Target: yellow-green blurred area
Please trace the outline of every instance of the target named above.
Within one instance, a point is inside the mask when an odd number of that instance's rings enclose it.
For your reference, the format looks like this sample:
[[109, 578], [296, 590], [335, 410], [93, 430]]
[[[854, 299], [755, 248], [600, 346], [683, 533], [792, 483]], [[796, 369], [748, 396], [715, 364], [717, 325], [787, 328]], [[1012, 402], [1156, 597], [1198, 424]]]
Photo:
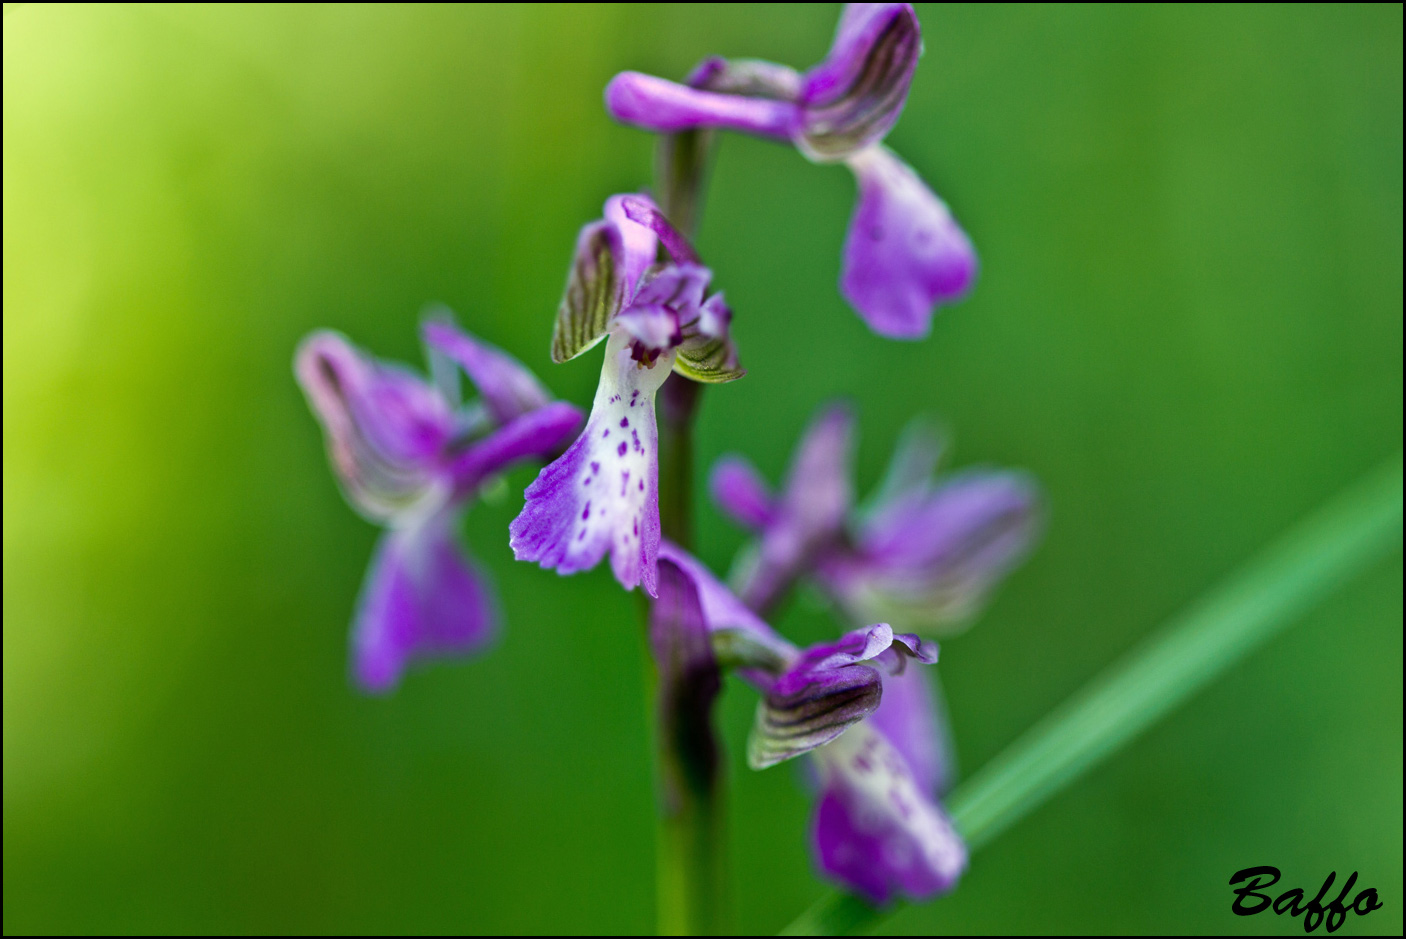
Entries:
[[[4, 11], [4, 928], [6, 932], [639, 932], [653, 928], [653, 798], [639, 607], [602, 568], [567, 579], [512, 560], [505, 532], [533, 470], [513, 473], [507, 498], [469, 512], [464, 538], [495, 580], [508, 624], [491, 654], [414, 670], [392, 697], [366, 698], [347, 682], [346, 628], [376, 533], [342, 502], [290, 366], [295, 343], [312, 328], [335, 327], [378, 355], [420, 365], [417, 325], [425, 304], [445, 302], [469, 329], [519, 356], [567, 400], [589, 404], [599, 357], [552, 366], [547, 341], [576, 232], [611, 194], [649, 185], [652, 139], [603, 113], [602, 87], [623, 68], [679, 77], [711, 52], [811, 65], [827, 50], [837, 6], [619, 7], [55, 7], [23, 4]], [[747, 378], [706, 392], [697, 443], [701, 465], [740, 450], [776, 479], [805, 420], [822, 401], [847, 395], [861, 413], [860, 487], [876, 481], [901, 426], [915, 413], [939, 415], [953, 437], [952, 463], [1024, 466], [1041, 479], [1050, 505], [1045, 540], [968, 634], [943, 642], [942, 666], [962, 767], [971, 771], [1143, 636], [1320, 503], [1402, 446], [1402, 9], [1396, 6], [919, 7], [927, 48], [892, 144], [946, 198], [980, 250], [982, 275], [971, 299], [941, 312], [926, 342], [890, 343], [868, 332], [835, 288], [853, 178], [766, 141], [722, 139], [698, 244], [731, 303]], [[1399, 552], [1352, 583], [1218, 684], [979, 853], [955, 895], [889, 921], [894, 932], [1298, 932], [1302, 919], [1231, 916], [1228, 879], [1239, 868], [1272, 864], [1311, 895], [1331, 869], [1378, 889], [1385, 907], [1347, 929], [1398, 934], [1402, 928], [1402, 596]], [[789, 766], [753, 774], [740, 760], [755, 694], [730, 683], [725, 698], [735, 926], [744, 932], [777, 930], [822, 892], [806, 851], [810, 798]], [[724, 570], [743, 536], [712, 512], [700, 489], [698, 553]], [[779, 623], [797, 641], [839, 628], [804, 598]]]

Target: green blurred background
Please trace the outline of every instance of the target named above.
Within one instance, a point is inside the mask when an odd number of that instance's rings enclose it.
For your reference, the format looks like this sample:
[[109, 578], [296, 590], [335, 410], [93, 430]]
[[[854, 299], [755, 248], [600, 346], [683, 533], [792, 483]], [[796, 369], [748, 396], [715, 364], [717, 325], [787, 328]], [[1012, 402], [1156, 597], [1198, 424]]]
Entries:
[[[826, 51], [838, 7], [6, 7], [4, 26], [4, 925], [6, 933], [37, 931], [647, 931], [653, 927], [652, 797], [637, 608], [602, 569], [568, 579], [512, 562], [505, 535], [531, 471], [515, 473], [509, 498], [471, 511], [464, 535], [497, 581], [509, 624], [492, 655], [414, 671], [391, 698], [365, 698], [346, 682], [346, 624], [376, 533], [341, 501], [290, 367], [294, 345], [308, 330], [330, 325], [382, 356], [420, 363], [416, 324], [425, 303], [447, 302], [470, 329], [517, 354], [568, 400], [589, 403], [597, 360], [550, 366], [547, 342], [575, 233], [609, 194], [647, 184], [652, 140], [605, 117], [600, 91], [621, 68], [679, 77], [709, 52], [811, 65]], [[983, 275], [971, 300], [942, 312], [927, 342], [891, 344], [868, 333], [834, 288], [854, 184], [844, 169], [812, 167], [789, 149], [735, 136], [723, 139], [699, 244], [733, 305], [748, 378], [708, 393], [700, 425], [700, 458], [741, 449], [775, 479], [803, 423], [824, 398], [850, 396], [861, 412], [860, 485], [876, 480], [901, 425], [915, 412], [939, 414], [955, 435], [955, 462], [1029, 467], [1048, 489], [1047, 538], [970, 633], [944, 644], [943, 670], [963, 766], [976, 767], [1107, 663], [1305, 513], [1402, 446], [1402, 7], [920, 7], [927, 51], [892, 144], [946, 197], [980, 249]], [[1359, 870], [1387, 904], [1350, 932], [1402, 931], [1402, 580], [1397, 552], [1163, 724], [985, 849], [954, 896], [891, 920], [892, 931], [1298, 932], [1301, 920], [1230, 916], [1228, 876], [1247, 865], [1278, 865], [1288, 884], [1316, 888], [1329, 870]], [[730, 686], [723, 701], [730, 751], [735, 923], [742, 931], [775, 931], [820, 893], [805, 847], [809, 800], [786, 767], [752, 774], [739, 761], [754, 696]], [[724, 568], [742, 535], [704, 513], [698, 552]], [[798, 603], [781, 625], [799, 640], [834, 630], [819, 609]]]

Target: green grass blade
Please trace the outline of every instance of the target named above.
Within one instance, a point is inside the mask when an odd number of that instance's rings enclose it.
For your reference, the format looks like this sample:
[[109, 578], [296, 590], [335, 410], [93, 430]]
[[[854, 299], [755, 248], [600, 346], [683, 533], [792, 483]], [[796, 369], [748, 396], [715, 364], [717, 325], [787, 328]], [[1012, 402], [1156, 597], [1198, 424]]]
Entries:
[[[1092, 681], [1014, 742], [955, 791], [947, 804], [953, 820], [974, 852], [1085, 771], [1147, 728], [1356, 574], [1399, 544], [1402, 522], [1402, 463], [1400, 455], [1338, 496]], [[833, 891], [822, 898], [783, 931], [783, 935], [835, 935], [868, 930], [894, 910], [879, 911], [855, 897]]]

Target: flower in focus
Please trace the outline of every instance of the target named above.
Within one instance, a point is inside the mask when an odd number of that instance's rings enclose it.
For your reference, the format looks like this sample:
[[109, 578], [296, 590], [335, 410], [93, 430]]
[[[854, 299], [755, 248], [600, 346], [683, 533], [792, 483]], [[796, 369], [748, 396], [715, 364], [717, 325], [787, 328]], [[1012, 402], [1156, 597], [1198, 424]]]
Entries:
[[[580, 412], [569, 404], [553, 401], [531, 373], [512, 358], [445, 323], [430, 322], [423, 331], [444, 381], [441, 388], [402, 368], [371, 358], [334, 331], [320, 331], [307, 336], [296, 353], [295, 374], [323, 428], [329, 456], [347, 500], [365, 517], [385, 527], [366, 577], [352, 626], [352, 673], [367, 691], [393, 689], [409, 661], [472, 651], [492, 638], [497, 622], [492, 590], [459, 548], [454, 533], [460, 512], [482, 484], [521, 460], [547, 457], [557, 451], [580, 422]], [[467, 407], [459, 407], [455, 364], [463, 368], [480, 392], [480, 398]]]
[[662, 575], [691, 587], [688, 605], [699, 612], [711, 635], [717, 663], [736, 669], [763, 694], [748, 749], [749, 764], [757, 770], [803, 754], [811, 759], [818, 795], [811, 840], [818, 866], [834, 879], [879, 905], [898, 894], [920, 901], [952, 889], [966, 865], [966, 848], [937, 801], [938, 772], [933, 760], [937, 742], [929, 736], [935, 722], [930, 700], [911, 692], [909, 660], [931, 665], [937, 658], [936, 646], [913, 635], [896, 635], [886, 623], [849, 632], [837, 641], [800, 650], [772, 630], [695, 559], [666, 540], [658, 556]]
[[[545, 468], [527, 489], [525, 507], [509, 528], [515, 556], [567, 574], [595, 567], [609, 550], [615, 578], [628, 590], [642, 583], [650, 596], [657, 596], [656, 559], [661, 535], [658, 502], [658, 435], [654, 406], [655, 394], [672, 371], [699, 382], [726, 382], [742, 376], [728, 332], [731, 316], [720, 292], [707, 295], [712, 274], [646, 195], [614, 196], [606, 202], [604, 219], [583, 228], [553, 335], [552, 355], [558, 363], [577, 357], [603, 339], [607, 340], [600, 381], [586, 429], [562, 457]], [[657, 262], [661, 243], [670, 260]]]
[[826, 60], [803, 74], [781, 65], [753, 60], [705, 59], [684, 85], [633, 71], [617, 74], [605, 91], [607, 109], [618, 120], [664, 134], [704, 127], [728, 128], [791, 143], [815, 163], [843, 162], [856, 174], [860, 197], [846, 238], [840, 286], [843, 294], [878, 334], [914, 340], [928, 334], [935, 305], [963, 297], [974, 281], [977, 263], [971, 243], [943, 203], [904, 162], [881, 143], [901, 114], [922, 47], [920, 26], [910, 3], [854, 3], [846, 5]]
[[1039, 491], [1027, 474], [1001, 470], [972, 470], [939, 478], [933, 476], [941, 451], [936, 435], [919, 423], [911, 427], [897, 447], [886, 478], [863, 511], [853, 508], [850, 493], [849, 439], [851, 422], [846, 411], [833, 406], [821, 413], [803, 438], [785, 487], [775, 496], [748, 462], [738, 457], [726, 457], [715, 466], [711, 481], [714, 499], [731, 517], [758, 534], [757, 546], [740, 570], [740, 592], [756, 608], [767, 608], [801, 577], [810, 577], [856, 622], [886, 621], [902, 629], [926, 633], [949, 632], [971, 621], [996, 582], [1025, 556], [1038, 530]]

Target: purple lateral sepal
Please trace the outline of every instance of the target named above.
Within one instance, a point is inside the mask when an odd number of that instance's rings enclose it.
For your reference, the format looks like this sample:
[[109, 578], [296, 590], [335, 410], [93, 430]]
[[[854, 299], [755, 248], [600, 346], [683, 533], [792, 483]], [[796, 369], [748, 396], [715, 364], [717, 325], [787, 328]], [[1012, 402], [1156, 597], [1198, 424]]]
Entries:
[[451, 516], [443, 512], [410, 529], [388, 531], [381, 538], [372, 561], [355, 616], [351, 641], [353, 677], [363, 689], [373, 692], [388, 692], [397, 684], [405, 668], [412, 661], [474, 652], [493, 639], [497, 621], [496, 608], [490, 589], [454, 542]]
[[328, 455], [349, 502], [369, 518], [382, 523], [434, 496], [432, 490], [443, 490], [445, 482], [437, 467], [438, 456], [453, 433], [453, 411], [435, 390], [408, 372], [366, 356], [339, 334], [321, 330], [307, 337], [300, 345], [295, 358], [295, 374], [323, 428]]
[[842, 160], [880, 141], [896, 123], [902, 111], [922, 48], [920, 25], [910, 4], [847, 4], [826, 60], [805, 74], [800, 93], [802, 120], [795, 133], [796, 144], [811, 158], [819, 161]]
[[919, 781], [903, 756], [870, 721], [863, 721], [813, 755], [821, 791], [813, 822], [813, 845], [818, 866], [828, 876], [880, 906], [900, 895], [917, 902], [951, 891], [967, 865], [966, 846], [930, 792]]
[[935, 306], [962, 298], [970, 289], [976, 277], [977, 259], [971, 243], [946, 206], [907, 165], [886, 148], [875, 145], [847, 161], [857, 178], [859, 197], [844, 248], [840, 290], [876, 333], [896, 339], [919, 339], [928, 335]]
[[895, 635], [887, 624], [879, 624], [850, 632], [835, 642], [816, 645], [797, 655], [766, 689], [749, 742], [748, 760], [753, 769], [764, 768], [830, 743], [844, 733], [846, 729], [875, 711], [882, 697], [884, 675], [902, 674], [910, 657], [928, 665], [937, 661], [937, 646], [912, 635]]
[[587, 427], [561, 458], [544, 468], [525, 493], [525, 507], [510, 527], [510, 544], [516, 556], [567, 575], [593, 567], [609, 552], [615, 577], [627, 590], [642, 584], [651, 597], [657, 595], [656, 565], [660, 539], [658, 500], [658, 438], [654, 407], [655, 393], [669, 373], [672, 356], [664, 353], [648, 368], [632, 357], [630, 336], [623, 332], [613, 332], [607, 344], [601, 379]]

